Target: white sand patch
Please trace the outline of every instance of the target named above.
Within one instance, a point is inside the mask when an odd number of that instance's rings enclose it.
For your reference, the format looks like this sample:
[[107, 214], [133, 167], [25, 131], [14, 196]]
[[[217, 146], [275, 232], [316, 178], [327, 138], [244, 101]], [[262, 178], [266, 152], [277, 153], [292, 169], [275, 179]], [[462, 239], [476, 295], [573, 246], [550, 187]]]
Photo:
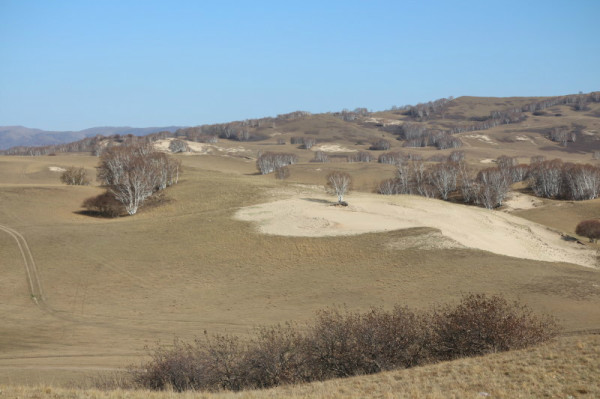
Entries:
[[493, 159], [483, 159], [479, 161], [481, 162], [479, 163], [488, 164], [493, 163], [496, 161]]
[[530, 143], [535, 144], [534, 140], [530, 137], [522, 135], [520, 136], [516, 136], [515, 139], [517, 141], [523, 141], [532, 142]]
[[191, 152], [203, 154], [205, 154], [209, 153], [212, 147], [211, 145], [205, 143], [191, 142], [187, 142]]
[[334, 152], [357, 152], [357, 150], [348, 148], [337, 144], [325, 144], [321, 145], [312, 147], [311, 151], [315, 151]]
[[66, 170], [66, 169], [61, 167], [55, 166], [50, 166], [49, 169], [50, 171], [55, 172], [65, 172]]
[[490, 138], [489, 136], [481, 134], [472, 134], [463, 136], [465, 138], [469, 138], [476, 139], [487, 144], [498, 145], [498, 143], [497, 143]]
[[510, 211], [517, 210], [530, 209], [535, 208], [543, 204], [543, 201], [536, 197], [516, 192], [511, 192], [508, 197], [503, 203], [505, 210]]
[[154, 147], [157, 151], [170, 152], [169, 147], [170, 144], [173, 139], [169, 138], [167, 139], [158, 140], [152, 143]]
[[[201, 143], [190, 141], [184, 140], [188, 145], [191, 152], [184, 153], [184, 155], [199, 154], [222, 154], [220, 155], [234, 154], [249, 151], [242, 146], [225, 147], [216, 145], [211, 143]], [[169, 139], [158, 140], [153, 143], [154, 147], [159, 151], [170, 152], [169, 147], [170, 143], [175, 138], [167, 138]]]
[[590, 130], [588, 131], [583, 131], [583, 134], [586, 135], [590, 136], [594, 136], [596, 135], [596, 131], [594, 130]]
[[369, 117], [364, 120], [365, 123], [380, 124], [385, 125], [383, 126], [394, 125], [399, 125], [403, 124], [403, 121], [399, 120], [380, 118]]
[[[562, 240], [559, 233], [545, 227], [510, 214], [414, 196], [381, 196], [357, 193], [348, 197], [349, 207], [332, 206], [332, 198], [316, 191], [311, 193], [297, 193], [295, 197], [240, 209], [236, 214], [236, 219], [254, 222], [262, 233], [275, 235], [316, 237], [323, 236], [352, 235], [370, 232], [378, 232], [419, 227], [431, 227], [440, 230], [441, 234], [454, 245], [483, 250], [506, 256], [552, 262], [566, 262], [592, 267], [596, 266], [595, 252], [579, 245]], [[413, 247], [417, 244], [409, 240], [404, 243], [396, 244], [402, 247]], [[425, 238], [424, 248], [433, 240]]]

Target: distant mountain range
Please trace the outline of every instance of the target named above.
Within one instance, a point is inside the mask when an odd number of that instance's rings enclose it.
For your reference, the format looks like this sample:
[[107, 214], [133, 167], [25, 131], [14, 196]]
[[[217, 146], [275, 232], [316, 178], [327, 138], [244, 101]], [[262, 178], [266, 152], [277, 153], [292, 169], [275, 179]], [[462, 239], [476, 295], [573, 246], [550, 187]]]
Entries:
[[125, 127], [95, 127], [77, 131], [49, 131], [21, 126], [0, 126], [0, 150], [6, 149], [17, 146], [41, 146], [73, 142], [84, 138], [98, 135], [98, 134], [106, 136], [117, 134], [123, 135], [132, 134], [137, 136], [141, 136], [162, 131], [168, 131], [173, 132], [183, 127], [177, 126], [139, 128]]

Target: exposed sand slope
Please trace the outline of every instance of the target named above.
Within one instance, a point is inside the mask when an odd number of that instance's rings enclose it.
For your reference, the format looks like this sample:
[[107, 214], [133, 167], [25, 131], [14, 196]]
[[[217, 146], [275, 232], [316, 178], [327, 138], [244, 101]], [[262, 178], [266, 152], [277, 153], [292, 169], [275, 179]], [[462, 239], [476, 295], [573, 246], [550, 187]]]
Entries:
[[[540, 225], [506, 213], [414, 196], [382, 196], [371, 194], [352, 194], [348, 199], [350, 205], [345, 208], [332, 205], [331, 197], [318, 192], [309, 193], [305, 192], [295, 197], [245, 208], [238, 211], [236, 217], [241, 220], [256, 222], [260, 231], [267, 234], [293, 236], [321, 236], [348, 235], [420, 227], [432, 227], [440, 230], [446, 239], [445, 248], [450, 243], [470, 248], [479, 249], [507, 256], [553, 262], [566, 262], [595, 267], [595, 252], [575, 243], [563, 241], [558, 233]], [[412, 243], [398, 243], [397, 248], [413, 247]], [[422, 237], [430, 242], [436, 237]]]

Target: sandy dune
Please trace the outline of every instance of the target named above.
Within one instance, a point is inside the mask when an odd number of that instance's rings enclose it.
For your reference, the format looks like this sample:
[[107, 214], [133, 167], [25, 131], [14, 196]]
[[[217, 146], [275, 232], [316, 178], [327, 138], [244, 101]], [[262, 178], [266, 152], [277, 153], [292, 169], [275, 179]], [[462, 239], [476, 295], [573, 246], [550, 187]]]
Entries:
[[266, 234], [296, 236], [318, 236], [349, 235], [426, 226], [439, 229], [444, 238], [429, 235], [423, 238], [423, 242], [412, 242], [394, 243], [396, 248], [419, 247], [426, 249], [432, 247], [464, 247], [478, 249], [513, 257], [553, 262], [566, 262], [592, 267], [596, 265], [595, 252], [575, 243], [562, 240], [559, 233], [543, 226], [506, 213], [414, 196], [380, 196], [372, 194], [353, 194], [347, 198], [350, 204], [347, 208], [332, 206], [332, 197], [316, 192], [304, 192], [294, 197], [240, 209], [236, 214], [237, 219], [257, 223], [258, 230]]

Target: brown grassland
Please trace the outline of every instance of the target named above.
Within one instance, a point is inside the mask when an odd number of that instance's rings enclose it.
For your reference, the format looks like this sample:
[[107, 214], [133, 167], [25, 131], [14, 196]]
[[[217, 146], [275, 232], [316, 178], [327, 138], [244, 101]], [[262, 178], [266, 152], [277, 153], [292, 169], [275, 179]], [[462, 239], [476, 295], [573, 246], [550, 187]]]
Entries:
[[[54, 167], [84, 166], [92, 177], [99, 158], [84, 154], [32, 157], [0, 156], [0, 223], [24, 235], [36, 264], [46, 300], [37, 304], [30, 296], [21, 254], [14, 238], [0, 229], [0, 397], [42, 398], [193, 397], [475, 397], [485, 391], [493, 397], [599, 397], [600, 337], [582, 333], [600, 329], [600, 270], [568, 263], [553, 263], [514, 258], [474, 249], [395, 249], [386, 244], [391, 240], [418, 236], [431, 231], [429, 227], [334, 237], [290, 237], [261, 234], [252, 223], [236, 220], [233, 216], [237, 209], [304, 193], [307, 187], [321, 191], [328, 171], [336, 169], [352, 173], [357, 191], [372, 192], [381, 179], [393, 176], [394, 167], [375, 163], [310, 163], [314, 152], [289, 144], [289, 137], [310, 133], [322, 141], [313, 150], [328, 144], [351, 150], [367, 150], [370, 138], [383, 136], [392, 142], [393, 149], [401, 149], [399, 141], [367, 124], [348, 123], [329, 115], [319, 115], [263, 130], [272, 137], [263, 141], [247, 143], [221, 141], [213, 145], [213, 153], [177, 155], [185, 167], [180, 183], [167, 190], [165, 203], [146, 206], [136, 216], [111, 219], [90, 217], [81, 212], [83, 200], [101, 192], [98, 186], [63, 186]], [[568, 335], [542, 347], [369, 376], [238, 394], [183, 394], [73, 389], [68, 386], [89, 386], [90, 380], [101, 374], [123, 372], [126, 366], [146, 360], [146, 346], [171, 342], [174, 337], [190, 340], [204, 332], [248, 334], [255, 326], [309, 320], [318, 309], [341, 304], [352, 310], [366, 310], [374, 306], [390, 308], [398, 303], [419, 309], [455, 301], [467, 292], [498, 294], [520, 301], [539, 312], [556, 316]], [[526, 163], [533, 154], [580, 163], [596, 163], [591, 155], [600, 148], [599, 104], [593, 104], [592, 112], [575, 112], [565, 106], [554, 107], [561, 116], [530, 116], [525, 122], [461, 134], [467, 161], [476, 169], [501, 155], [517, 156]], [[600, 200], [578, 202], [543, 200], [533, 209], [503, 210], [573, 236], [578, 221], [597, 217]], [[255, 162], [257, 151], [293, 151], [301, 161], [290, 167], [291, 177], [283, 181], [256, 172]], [[497, 107], [526, 103], [528, 98], [486, 99], [460, 98], [451, 111], [465, 115], [484, 115]], [[554, 126], [568, 126], [580, 124], [582, 140], [564, 147], [545, 138], [539, 131]], [[451, 152], [425, 148], [407, 150], [428, 157]], [[373, 115], [378, 118], [399, 119], [397, 113], [385, 112]], [[277, 137], [286, 137], [288, 145], [276, 145]], [[583, 239], [589, 248], [597, 247]]]

